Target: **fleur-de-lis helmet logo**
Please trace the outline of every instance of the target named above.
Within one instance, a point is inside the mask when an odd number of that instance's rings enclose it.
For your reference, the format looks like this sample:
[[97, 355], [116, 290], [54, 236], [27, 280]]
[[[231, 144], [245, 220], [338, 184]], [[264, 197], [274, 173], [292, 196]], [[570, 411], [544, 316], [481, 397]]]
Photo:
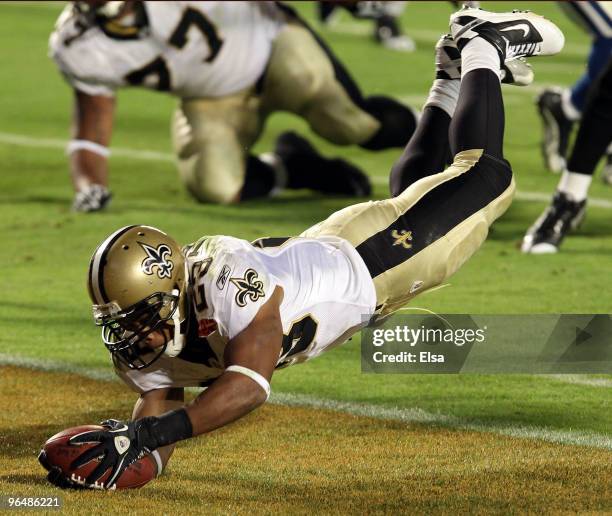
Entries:
[[152, 275], [156, 272], [159, 279], [170, 278], [174, 267], [174, 262], [167, 258], [172, 255], [172, 250], [167, 244], [160, 244], [157, 248], [144, 243], [138, 242], [147, 255], [141, 264], [141, 268], [144, 273], [148, 275]]

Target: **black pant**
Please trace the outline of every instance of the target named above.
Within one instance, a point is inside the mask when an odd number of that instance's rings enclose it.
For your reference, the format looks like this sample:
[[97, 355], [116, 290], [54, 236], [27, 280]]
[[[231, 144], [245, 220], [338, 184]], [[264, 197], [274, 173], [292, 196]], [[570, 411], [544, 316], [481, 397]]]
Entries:
[[499, 79], [493, 71], [485, 69], [477, 69], [467, 74], [461, 82], [458, 102], [453, 118], [440, 108], [434, 107], [426, 107], [416, 130], [401, 156], [392, 169], [390, 179], [391, 194], [396, 197], [406, 188], [419, 179], [442, 171], [455, 154], [463, 150], [474, 149], [483, 149], [485, 154], [503, 161], [504, 109]]
[[612, 140], [612, 60], [611, 58], [605, 70], [591, 87], [589, 91], [585, 108], [583, 112], [578, 132], [573, 149], [569, 158], [567, 167], [569, 171], [592, 175], [598, 163]]

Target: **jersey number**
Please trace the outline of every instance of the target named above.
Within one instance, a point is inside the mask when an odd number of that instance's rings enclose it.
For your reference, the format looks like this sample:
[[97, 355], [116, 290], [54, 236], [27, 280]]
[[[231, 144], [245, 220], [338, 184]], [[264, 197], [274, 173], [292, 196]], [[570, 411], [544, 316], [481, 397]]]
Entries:
[[203, 278], [209, 269], [213, 258], [208, 258], [199, 262], [195, 262], [192, 266], [191, 273], [195, 286], [194, 291], [194, 300], [197, 311], [200, 312], [208, 308], [206, 300]]
[[[209, 48], [209, 54], [202, 60], [210, 64], [217, 56], [223, 44], [223, 40], [219, 37], [215, 25], [202, 13], [192, 8], [187, 8], [184, 12], [182, 17], [167, 43], [179, 49], [184, 48], [188, 41], [187, 35], [191, 27], [194, 26], [198, 29], [206, 40]], [[125, 79], [130, 85], [139, 86], [148, 83], [150, 77], [157, 77], [155, 89], [162, 91], [169, 91], [171, 87], [171, 77], [169, 69], [165, 60], [162, 56], [158, 57], [143, 67], [132, 72], [126, 75]]]
[[187, 8], [184, 13], [182, 18], [169, 40], [169, 43], [177, 48], [182, 49], [188, 41], [187, 35], [192, 25], [199, 30], [206, 40], [210, 51], [209, 55], [204, 58], [204, 62], [210, 63], [216, 58], [222, 46], [223, 42], [219, 37], [215, 26], [201, 12], [191, 8]]
[[276, 367], [279, 368], [289, 365], [291, 356], [304, 351], [310, 346], [313, 341], [316, 334], [318, 323], [309, 314], [293, 324], [288, 334], [283, 336], [282, 348], [280, 357]]
[[171, 83], [170, 78], [170, 73], [166, 63], [162, 56], [159, 56], [143, 67], [130, 73], [125, 76], [125, 81], [134, 86], [139, 86], [149, 82], [153, 78], [157, 77], [155, 89], [162, 91], [169, 91]]

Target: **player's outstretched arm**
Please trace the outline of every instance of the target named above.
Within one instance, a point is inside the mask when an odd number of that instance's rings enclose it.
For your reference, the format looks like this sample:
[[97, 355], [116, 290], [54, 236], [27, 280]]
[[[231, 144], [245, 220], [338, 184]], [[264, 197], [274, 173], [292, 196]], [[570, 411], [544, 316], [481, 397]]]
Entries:
[[115, 105], [115, 98], [99, 95], [95, 96], [89, 95], [78, 90], [74, 90], [74, 96], [72, 130], [72, 139], [69, 144], [68, 149], [72, 181], [76, 192], [82, 191], [92, 184], [106, 186], [108, 182], [108, 167], [107, 160], [109, 153], [108, 149], [112, 135]]
[[186, 407], [158, 416], [148, 416], [129, 422], [110, 420], [101, 424], [106, 426], [105, 430], [82, 433], [69, 439], [70, 444], [99, 443], [76, 458], [71, 465], [72, 470], [78, 468], [97, 457], [102, 457], [101, 462], [85, 480], [86, 487], [99, 487], [98, 480], [110, 469], [110, 474], [103, 487], [107, 489], [112, 488], [126, 468], [144, 454], [221, 427], [247, 414], [265, 402], [269, 393], [269, 384], [282, 347], [282, 327], [279, 308], [283, 298], [283, 289], [277, 286], [270, 298], [259, 310], [249, 325], [228, 343], [225, 354], [226, 370], [211, 386]]
[[[193, 436], [208, 432], [225, 425], [247, 414], [265, 402], [269, 395], [257, 374], [269, 383], [278, 360], [282, 344], [282, 326], [279, 309], [283, 296], [283, 290], [277, 286], [271, 297], [260, 309], [251, 323], [228, 343], [224, 357], [227, 370], [205, 391], [186, 407], [193, 429]], [[256, 374], [250, 376], [249, 371]]]
[[[178, 409], [184, 406], [184, 388], [166, 388], [164, 389], [157, 389], [146, 392], [139, 397], [135, 404], [132, 415], [132, 419], [135, 420], [150, 416], [158, 416], [170, 411]], [[159, 448], [157, 451], [163, 468], [157, 470], [159, 475], [165, 468], [176, 446], [172, 444], [167, 446]]]

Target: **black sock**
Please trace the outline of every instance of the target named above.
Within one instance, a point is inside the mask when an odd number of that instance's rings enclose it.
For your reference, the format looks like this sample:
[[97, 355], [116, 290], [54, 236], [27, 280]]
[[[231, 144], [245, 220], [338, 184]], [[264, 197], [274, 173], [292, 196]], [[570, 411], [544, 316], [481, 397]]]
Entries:
[[450, 156], [448, 141], [448, 133], [451, 117], [443, 110], [434, 106], [429, 106], [424, 109], [416, 130], [398, 161], [393, 166], [390, 177], [390, 185], [391, 195], [395, 197], [412, 184], [422, 178], [442, 171], [449, 160]]
[[462, 79], [457, 106], [450, 127], [450, 146], [453, 156], [464, 150], [475, 149], [484, 149], [484, 152], [496, 158], [503, 159], [504, 109], [499, 78], [492, 70], [484, 69], [476, 69], [466, 74]]

